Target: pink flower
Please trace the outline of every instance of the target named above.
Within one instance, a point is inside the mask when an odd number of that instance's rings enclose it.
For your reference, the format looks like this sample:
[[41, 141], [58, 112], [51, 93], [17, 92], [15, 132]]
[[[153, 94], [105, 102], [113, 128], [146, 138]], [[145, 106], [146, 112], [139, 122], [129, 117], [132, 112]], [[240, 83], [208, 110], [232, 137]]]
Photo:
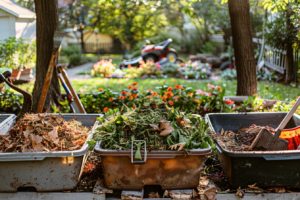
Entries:
[[161, 69], [161, 65], [159, 63], [155, 63], [157, 69], [160, 70]]
[[198, 95], [207, 96], [211, 96], [212, 94], [199, 89], [200, 90], [196, 90], [196, 94]]
[[215, 89], [216, 86], [209, 83], [208, 82], [207, 87], [210, 89]]
[[196, 89], [196, 94], [201, 95], [205, 95], [206, 92], [202, 91], [204, 90], [199, 89], [197, 91]]

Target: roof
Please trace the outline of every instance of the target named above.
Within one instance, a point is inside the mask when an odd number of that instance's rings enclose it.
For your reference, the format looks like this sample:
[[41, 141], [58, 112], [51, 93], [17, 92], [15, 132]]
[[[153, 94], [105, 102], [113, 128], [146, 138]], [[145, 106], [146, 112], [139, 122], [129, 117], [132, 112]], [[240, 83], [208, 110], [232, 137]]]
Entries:
[[16, 16], [14, 17], [20, 18], [35, 19], [35, 13], [28, 9], [21, 6], [10, 0], [0, 0], [0, 9], [10, 14]]

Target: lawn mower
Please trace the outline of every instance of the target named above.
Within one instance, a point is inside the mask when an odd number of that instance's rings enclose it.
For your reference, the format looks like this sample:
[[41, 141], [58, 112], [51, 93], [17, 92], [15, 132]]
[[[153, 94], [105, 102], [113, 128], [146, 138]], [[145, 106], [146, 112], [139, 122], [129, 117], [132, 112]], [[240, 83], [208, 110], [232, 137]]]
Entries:
[[167, 60], [169, 62], [174, 63], [176, 62], [178, 57], [175, 49], [169, 47], [172, 41], [170, 38], [160, 43], [154, 45], [147, 42], [142, 48], [141, 52], [141, 56], [129, 60], [125, 60], [120, 64], [120, 68], [127, 68], [129, 65], [138, 67], [140, 62], [142, 61], [147, 62], [151, 61], [152, 62], [159, 62], [163, 60]]

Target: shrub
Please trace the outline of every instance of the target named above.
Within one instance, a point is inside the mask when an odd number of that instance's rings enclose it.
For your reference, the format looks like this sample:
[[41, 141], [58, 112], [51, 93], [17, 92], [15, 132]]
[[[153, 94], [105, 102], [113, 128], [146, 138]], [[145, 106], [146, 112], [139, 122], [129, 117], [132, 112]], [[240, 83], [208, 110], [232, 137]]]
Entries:
[[129, 79], [134, 78], [140, 78], [142, 76], [143, 70], [140, 68], [130, 67], [128, 68], [123, 70], [125, 73], [125, 78], [131, 78]]
[[229, 80], [233, 80], [237, 78], [237, 74], [235, 69], [227, 69], [223, 71], [221, 75], [222, 79]]
[[80, 47], [77, 45], [69, 45], [68, 47], [62, 48], [61, 52], [61, 56], [66, 57], [67, 57], [68, 62], [70, 66], [74, 66], [82, 64], [82, 60], [81, 51]]
[[141, 61], [139, 69], [140, 68], [142, 70], [141, 74], [142, 78], [144, 76], [149, 77], [154, 76], [156, 77], [161, 75], [161, 72], [160, 68], [161, 68], [160, 64], [155, 63], [150, 61], [144, 62], [145, 61]]
[[9, 90], [4, 90], [2, 93], [0, 90], [0, 112], [11, 113], [19, 113], [22, 107], [23, 99], [21, 95], [17, 95]]
[[82, 64], [82, 58], [80, 54], [79, 55], [77, 54], [73, 54], [68, 57], [69, 65], [72, 66], [76, 66]]
[[187, 79], [207, 79], [211, 74], [211, 67], [206, 63], [202, 63], [197, 61], [195, 62], [189, 62], [185, 67], [181, 69], [181, 74]]
[[31, 68], [35, 66], [36, 54], [36, 46], [35, 42], [25, 42], [22, 38], [18, 39], [15, 38], [15, 37], [11, 37], [1, 42], [0, 43], [0, 66], [2, 67], [14, 69], [20, 68]]
[[168, 63], [164, 65], [161, 68], [163, 74], [169, 77], [178, 77], [180, 75], [179, 68], [180, 70], [180, 66], [178, 64], [174, 63]]
[[113, 64], [111, 59], [109, 60], [101, 60], [94, 64], [91, 72], [92, 76], [99, 77], [103, 77], [107, 78], [112, 76], [112, 75], [115, 70], [115, 68]]

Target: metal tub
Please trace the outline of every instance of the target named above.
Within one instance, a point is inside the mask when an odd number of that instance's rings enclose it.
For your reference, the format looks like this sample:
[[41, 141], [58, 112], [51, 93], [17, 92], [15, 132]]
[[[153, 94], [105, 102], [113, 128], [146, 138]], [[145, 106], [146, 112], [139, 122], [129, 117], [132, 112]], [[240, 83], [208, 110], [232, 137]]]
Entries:
[[200, 173], [207, 155], [211, 154], [211, 148], [203, 149], [194, 149], [186, 152], [172, 151], [152, 151], [145, 153], [141, 153], [144, 158], [146, 153], [145, 163], [135, 164], [132, 163], [132, 152], [129, 150], [107, 150], [101, 148], [100, 143], [95, 147], [95, 152], [98, 153], [101, 158], [102, 163], [105, 186], [111, 189], [130, 189], [137, 190], [141, 189], [145, 186], [161, 186], [162, 189], [175, 189], [196, 188], [199, 184]]
[[14, 114], [0, 114], [0, 135], [3, 135], [7, 133], [7, 132], [11, 127], [14, 124], [16, 117]]
[[[34, 189], [41, 192], [50, 191], [57, 191], [70, 190], [76, 187], [79, 180], [87, 157], [88, 146], [87, 141], [81, 149], [73, 151], [40, 152], [12, 153], [0, 153], [0, 192], [15, 192], [20, 189], [27, 188]], [[96, 118], [100, 115], [92, 114], [61, 114], [67, 120], [75, 119], [81, 122], [84, 126], [91, 127], [95, 124]], [[88, 140], [92, 138], [92, 130], [87, 139]]]
[[[219, 158], [226, 175], [227, 175], [232, 186], [236, 188], [240, 186], [243, 187], [256, 183], [258, 186], [265, 187], [281, 186], [295, 188], [300, 188], [300, 150], [270, 151], [230, 151], [225, 149], [216, 142], [216, 146]], [[260, 125], [267, 125], [276, 128], [280, 122], [284, 117], [287, 114], [278, 112], [276, 113], [241, 113], [207, 114], [206, 119], [212, 131], [217, 134], [222, 130], [220, 129], [236, 131], [243, 127], [248, 127], [253, 124]], [[286, 127], [291, 128], [300, 125], [300, 117], [295, 114]]]

